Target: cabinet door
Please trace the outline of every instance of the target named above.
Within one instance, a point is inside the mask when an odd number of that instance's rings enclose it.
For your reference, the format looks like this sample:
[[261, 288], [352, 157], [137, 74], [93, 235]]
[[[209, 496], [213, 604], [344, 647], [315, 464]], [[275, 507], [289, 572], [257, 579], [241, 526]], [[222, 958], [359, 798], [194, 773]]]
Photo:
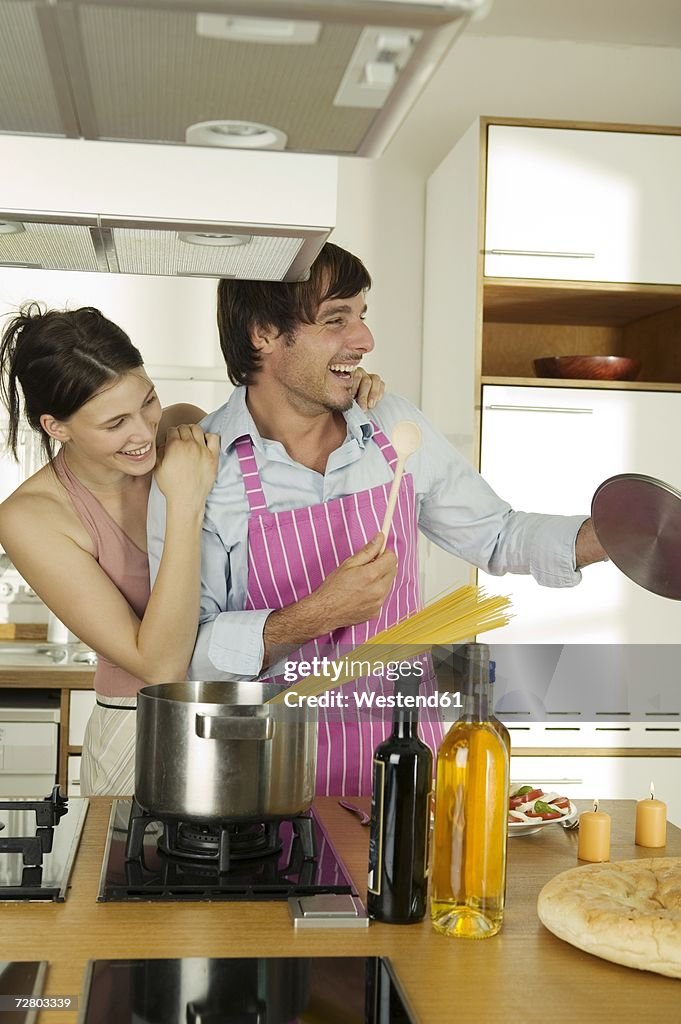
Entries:
[[488, 156], [486, 209], [485, 272], [487, 276], [643, 283], [681, 283], [681, 205], [678, 201], [678, 182], [681, 177], [681, 136], [510, 126], [488, 127]]
[[[622, 472], [646, 473], [680, 487], [681, 471], [675, 439], [681, 435], [681, 394], [588, 389], [487, 386], [483, 389], [481, 473], [494, 489], [517, 510], [555, 514], [588, 514], [594, 490], [604, 479]], [[480, 581], [489, 592], [511, 595], [514, 615], [509, 625], [488, 636], [495, 643], [676, 643], [681, 627], [681, 604], [648, 593], [629, 580], [610, 562], [587, 567], [578, 587], [554, 589], [539, 587], [530, 576], [493, 577], [481, 572]]]
[[93, 691], [82, 691], [72, 690], [70, 694], [69, 719], [69, 746], [82, 746], [86, 725], [96, 701], [96, 697]]

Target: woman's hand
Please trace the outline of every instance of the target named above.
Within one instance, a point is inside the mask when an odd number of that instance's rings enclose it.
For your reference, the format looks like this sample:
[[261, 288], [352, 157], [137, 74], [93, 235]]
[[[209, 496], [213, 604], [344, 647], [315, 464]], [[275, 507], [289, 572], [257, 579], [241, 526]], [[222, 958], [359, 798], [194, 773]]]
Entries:
[[178, 499], [201, 509], [215, 481], [218, 464], [220, 445], [219, 435], [206, 433], [196, 424], [183, 424], [176, 427], [169, 427], [167, 432], [161, 460], [157, 465], [155, 476], [159, 487], [167, 500]]
[[368, 373], [360, 366], [355, 369], [353, 376], [354, 398], [363, 410], [372, 409], [383, 396], [385, 391], [385, 383], [379, 375]]

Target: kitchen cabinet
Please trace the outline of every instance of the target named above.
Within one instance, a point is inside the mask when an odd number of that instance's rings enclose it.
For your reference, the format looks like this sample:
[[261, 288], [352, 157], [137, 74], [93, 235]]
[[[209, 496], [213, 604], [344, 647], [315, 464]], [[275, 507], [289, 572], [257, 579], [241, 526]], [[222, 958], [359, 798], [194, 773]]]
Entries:
[[[76, 726], [73, 732], [70, 727], [70, 715], [71, 703], [75, 696], [76, 716], [81, 723], [87, 707], [94, 702], [93, 684], [94, 670], [88, 666], [69, 665], [46, 668], [9, 667], [0, 664], [0, 708], [7, 699], [6, 695], [21, 693], [20, 705], [31, 704], [36, 691], [47, 691], [55, 695], [58, 710], [54, 712], [54, 724], [49, 723], [50, 730], [45, 741], [41, 739], [36, 745], [43, 751], [37, 760], [22, 761], [21, 778], [33, 772], [41, 773], [40, 781], [36, 783], [37, 795], [44, 796], [55, 782], [55, 767], [57, 782], [65, 793], [68, 787], [69, 757], [80, 758], [82, 725]], [[49, 768], [33, 767], [44, 764], [45, 751], [49, 748], [54, 753], [50, 755]], [[13, 790], [17, 795], [27, 795], [24, 783], [22, 788]], [[70, 745], [69, 738], [70, 734], [80, 742]], [[77, 766], [74, 761], [71, 765], [72, 774]], [[83, 696], [81, 705], [80, 698], [81, 691]], [[15, 772], [15, 778], [21, 777]]]
[[[594, 486], [615, 472], [630, 470], [661, 476], [673, 484], [681, 479], [670, 453], [669, 437], [676, 436], [676, 395], [681, 389], [681, 347], [675, 343], [681, 331], [681, 252], [678, 243], [681, 206], [676, 185], [681, 132], [573, 124], [528, 125], [482, 119], [471, 126], [429, 180], [427, 188], [422, 409], [476, 468], [480, 468], [481, 435], [493, 431], [495, 440], [486, 442], [483, 472], [502, 496], [523, 510], [588, 514]], [[611, 566], [590, 566], [576, 591], [538, 591], [534, 580], [517, 578], [511, 582], [516, 617], [506, 636], [538, 642], [561, 641], [664, 642], [678, 635], [678, 606], [635, 591]], [[628, 182], [637, 212], [636, 261], [580, 280], [573, 266], [589, 262], [580, 258], [551, 272], [535, 261], [525, 266], [490, 264], [489, 247], [590, 251], [597, 245], [591, 233], [586, 242], [514, 235], [510, 238], [494, 234], [506, 222], [519, 231], [533, 219], [553, 232], [556, 223], [585, 223], [571, 201], [600, 166], [608, 176], [619, 165], [622, 178], [632, 168]], [[641, 360], [640, 376], [633, 382], [563, 381], [537, 379], [532, 361], [540, 356], [578, 354], [622, 354]], [[536, 181], [527, 188], [517, 168], [503, 172], [494, 157], [495, 139], [543, 139], [531, 171], [537, 175], [551, 165], [555, 188], [542, 191]], [[427, 598], [476, 576], [469, 567], [427, 543], [424, 547], [424, 590]], [[587, 224], [610, 232], [608, 205], [596, 189]], [[628, 397], [637, 394], [646, 405], [646, 412], [622, 425]], [[618, 610], [616, 621], [602, 607], [598, 590], [606, 578]], [[487, 385], [523, 388], [511, 399], [490, 401]], [[674, 409], [670, 434], [655, 423]], [[630, 146], [642, 142], [641, 154], [624, 162]], [[547, 155], [559, 140], [559, 157], [551, 162]], [[584, 148], [571, 151], [570, 140], [576, 135]], [[489, 410], [490, 404], [519, 406], [511, 410]], [[654, 177], [645, 168], [650, 160], [657, 161]], [[535, 410], [545, 400], [556, 410]], [[653, 429], [644, 437], [639, 431], [643, 423]], [[504, 577], [501, 592], [507, 593], [510, 577]], [[499, 581], [484, 580], [499, 593]], [[645, 626], [637, 618], [645, 605]], [[659, 246], [648, 242], [651, 230]], [[600, 146], [611, 156], [599, 158]]]
[[668, 820], [681, 827], [681, 793], [677, 782], [681, 768], [681, 758], [669, 757], [601, 756], [553, 756], [539, 754], [535, 755], [513, 755], [511, 761], [511, 776], [514, 783], [536, 783], [547, 791], [554, 791], [573, 799], [624, 799], [639, 800], [649, 796], [651, 780], [654, 784], [656, 796], [666, 802], [668, 807]]
[[676, 195], [681, 172], [681, 138], [673, 135], [637, 132], [632, 130], [606, 131], [548, 127], [490, 125], [488, 136], [485, 251], [484, 274], [492, 277], [679, 284], [681, 280], [681, 208]]
[[[645, 473], [681, 487], [681, 467], [670, 439], [681, 436], [681, 393], [668, 392], [584, 389], [577, 386], [559, 388], [486, 385], [482, 389], [481, 472], [490, 485], [516, 509], [553, 514], [588, 512], [594, 491], [603, 480], [621, 472]], [[678, 635], [681, 619], [678, 603], [643, 591], [610, 563], [589, 566], [579, 587], [554, 589], [538, 588], [531, 577], [516, 576], [494, 577], [480, 571], [478, 580], [490, 592], [510, 595], [515, 617], [492, 637], [495, 643], [668, 643]]]
[[16, 688], [0, 691], [0, 796], [29, 796], [42, 797], [49, 793], [54, 784], [58, 761], [58, 746], [60, 711], [59, 700], [47, 690], [34, 690], [26, 695]]

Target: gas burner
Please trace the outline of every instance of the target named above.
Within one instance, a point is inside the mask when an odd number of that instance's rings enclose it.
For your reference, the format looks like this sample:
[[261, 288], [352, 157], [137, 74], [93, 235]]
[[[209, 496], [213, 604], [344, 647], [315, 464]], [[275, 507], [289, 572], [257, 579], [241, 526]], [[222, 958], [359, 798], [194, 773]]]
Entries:
[[[158, 849], [161, 856], [214, 864], [220, 873], [227, 873], [236, 861], [267, 857], [277, 853], [281, 850], [278, 821], [262, 823], [220, 821], [214, 822], [163, 820], [163, 832], [158, 841]], [[147, 828], [157, 820], [153, 814], [147, 814], [133, 798], [130, 816], [126, 852], [126, 860], [142, 860], [144, 855], [144, 838]], [[311, 830], [304, 825], [297, 825], [300, 817], [292, 822], [296, 834], [303, 833], [303, 848], [305, 856], [312, 858], [316, 854]]]
[[59, 785], [54, 785], [50, 796], [39, 800], [18, 800], [0, 801], [0, 810], [17, 810], [34, 811], [36, 816], [36, 826], [50, 828], [57, 824], [62, 816], [68, 812], [68, 798], [61, 795]]
[[209, 825], [193, 822], [180, 822], [176, 829], [166, 829], [158, 844], [161, 852], [167, 856], [200, 860], [219, 860], [221, 845], [224, 841], [222, 834], [226, 829], [229, 849], [229, 863], [250, 858], [268, 856], [279, 852], [281, 848], [278, 832], [278, 823], [258, 824]]
[[356, 894], [351, 881], [313, 810], [291, 818], [262, 823], [227, 821], [216, 822], [159, 820], [158, 815], [147, 814], [135, 800], [117, 800], [113, 802], [98, 899], [103, 900], [242, 900], [285, 899], [290, 896], [323, 893]]
[[[49, 796], [41, 800], [11, 801], [0, 801], [0, 810], [5, 810], [34, 812], [36, 826], [33, 834], [8, 838], [0, 838], [0, 853], [21, 853], [24, 866], [39, 867], [43, 864], [43, 854], [52, 852], [54, 837], [54, 827], [59, 824], [60, 819], [68, 810], [68, 799], [62, 796], [57, 785]], [[0, 827], [4, 828], [4, 824], [0, 823]]]
[[55, 786], [50, 796], [43, 799], [4, 798], [0, 803], [0, 900], [11, 899], [64, 899], [73, 862], [87, 809], [87, 800], [76, 798], [69, 802]]

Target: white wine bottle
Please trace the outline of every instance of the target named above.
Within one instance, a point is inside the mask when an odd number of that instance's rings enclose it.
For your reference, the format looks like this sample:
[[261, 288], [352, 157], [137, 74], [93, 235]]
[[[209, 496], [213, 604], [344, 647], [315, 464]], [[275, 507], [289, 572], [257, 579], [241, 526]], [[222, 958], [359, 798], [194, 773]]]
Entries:
[[483, 938], [497, 934], [503, 919], [505, 885], [509, 773], [509, 757], [504, 739], [489, 720], [489, 648], [483, 644], [467, 644], [456, 652], [464, 658], [461, 679], [463, 713], [450, 729], [439, 748], [437, 763], [431, 897], [431, 917], [434, 928], [452, 937]]

